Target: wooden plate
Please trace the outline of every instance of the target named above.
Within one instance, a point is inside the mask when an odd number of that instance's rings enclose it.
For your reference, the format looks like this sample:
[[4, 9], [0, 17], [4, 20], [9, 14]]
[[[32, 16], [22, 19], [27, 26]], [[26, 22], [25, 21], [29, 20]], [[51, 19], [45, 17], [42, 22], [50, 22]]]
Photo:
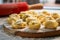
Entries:
[[60, 30], [49, 31], [43, 32], [28, 32], [20, 31], [20, 29], [13, 29], [9, 28], [9, 25], [8, 27], [5, 23], [4, 26], [5, 27], [3, 27], [5, 32], [8, 32], [17, 36], [25, 37], [30, 38], [38, 38], [49, 37], [56, 36], [60, 35]]

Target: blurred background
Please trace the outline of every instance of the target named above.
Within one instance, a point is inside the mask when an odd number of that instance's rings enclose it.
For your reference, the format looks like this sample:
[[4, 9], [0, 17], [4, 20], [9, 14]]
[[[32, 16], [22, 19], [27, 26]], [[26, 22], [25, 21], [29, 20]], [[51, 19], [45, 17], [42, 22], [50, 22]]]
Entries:
[[0, 0], [0, 3], [12, 3], [24, 1], [28, 2], [28, 4], [32, 4], [41, 3], [45, 4], [43, 3], [52, 3], [57, 2], [58, 4], [60, 0]]
[[52, 2], [56, 0], [0, 0], [0, 3], [11, 3], [18, 2], [25, 1], [29, 3], [27, 4], [31, 4], [40, 3], [46, 3], [52, 1]]
[[0, 0], [0, 4], [5, 3], [11, 3], [22, 2], [27, 2], [29, 4], [34, 4], [41, 3], [45, 5], [46, 7], [46, 5], [49, 6], [59, 6], [60, 8], [60, 0]]

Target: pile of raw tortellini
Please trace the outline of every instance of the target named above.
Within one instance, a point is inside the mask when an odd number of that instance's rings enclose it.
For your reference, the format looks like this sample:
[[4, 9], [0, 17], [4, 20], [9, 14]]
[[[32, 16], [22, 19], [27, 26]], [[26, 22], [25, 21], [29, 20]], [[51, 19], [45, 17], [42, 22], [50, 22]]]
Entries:
[[7, 17], [7, 22], [11, 25], [13, 29], [22, 29], [27, 27], [32, 30], [39, 30], [42, 26], [40, 25], [43, 25], [45, 29], [56, 29], [59, 25], [60, 27], [60, 14], [56, 13], [51, 13], [47, 11], [45, 11], [39, 12], [39, 13], [32, 10], [28, 11], [25, 11], [21, 12], [18, 14], [13, 14], [9, 15], [8, 19]]

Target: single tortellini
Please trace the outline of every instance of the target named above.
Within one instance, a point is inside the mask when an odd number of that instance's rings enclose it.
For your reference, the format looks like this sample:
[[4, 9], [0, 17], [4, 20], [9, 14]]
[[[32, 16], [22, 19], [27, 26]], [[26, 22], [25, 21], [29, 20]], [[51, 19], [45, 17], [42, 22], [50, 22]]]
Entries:
[[7, 22], [10, 24], [14, 23], [15, 21], [16, 23], [16, 20], [12, 18], [7, 18]]
[[54, 18], [50, 16], [48, 16], [46, 17], [41, 20], [42, 24], [44, 24], [44, 22], [50, 20], [54, 20]]
[[15, 22], [20, 19], [20, 18], [21, 17], [16, 14], [12, 14], [8, 17], [10, 18], [7, 18], [7, 22], [10, 24], [13, 24], [11, 23]]
[[21, 19], [24, 17], [26, 13], [25, 12], [21, 12], [19, 15]]
[[33, 15], [38, 15], [38, 13], [32, 10], [30, 10], [26, 13]]
[[28, 10], [30, 11], [26, 11], [26, 14], [28, 14], [34, 17], [37, 17], [38, 15], [38, 13], [32, 10]]
[[38, 30], [40, 28], [41, 24], [40, 22], [36, 21], [30, 21], [28, 25], [29, 27], [29, 29], [34, 30]]
[[20, 16], [17, 14], [12, 14], [8, 17], [13, 18], [20, 19]]
[[20, 20], [18, 21], [13, 24], [12, 23], [12, 28], [17, 29], [22, 29], [26, 27], [27, 27], [27, 23]]
[[37, 19], [42, 20], [40, 19], [47, 17], [43, 14], [41, 14], [37, 16]]
[[22, 14], [24, 13], [20, 14], [20, 18], [24, 20], [24, 22], [26, 18], [32, 16], [29, 14], [24, 14], [26, 13]]
[[58, 27], [58, 23], [54, 20], [49, 20], [45, 22], [44, 23], [45, 28], [50, 29], [56, 29]]
[[44, 11], [41, 13], [47, 16], [50, 16], [52, 14], [48, 13], [50, 12]]
[[55, 20], [56, 19], [60, 17], [60, 15], [57, 13], [53, 13], [52, 16]]
[[34, 17], [30, 17], [26, 18], [27, 25], [30, 21], [33, 21], [38, 20]]
[[60, 27], [60, 18], [57, 18], [56, 20], [58, 23]]

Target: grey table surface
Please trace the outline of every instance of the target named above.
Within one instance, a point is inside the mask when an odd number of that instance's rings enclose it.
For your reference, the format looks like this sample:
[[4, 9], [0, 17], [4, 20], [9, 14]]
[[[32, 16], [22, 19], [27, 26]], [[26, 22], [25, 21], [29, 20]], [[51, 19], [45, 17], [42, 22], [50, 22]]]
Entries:
[[5, 30], [2, 29], [2, 25], [6, 19], [5, 17], [1, 18], [0, 19], [0, 40], [60, 40], [60, 36], [51, 37], [45, 38], [24, 38], [16, 36], [9, 35], [3, 31]]

